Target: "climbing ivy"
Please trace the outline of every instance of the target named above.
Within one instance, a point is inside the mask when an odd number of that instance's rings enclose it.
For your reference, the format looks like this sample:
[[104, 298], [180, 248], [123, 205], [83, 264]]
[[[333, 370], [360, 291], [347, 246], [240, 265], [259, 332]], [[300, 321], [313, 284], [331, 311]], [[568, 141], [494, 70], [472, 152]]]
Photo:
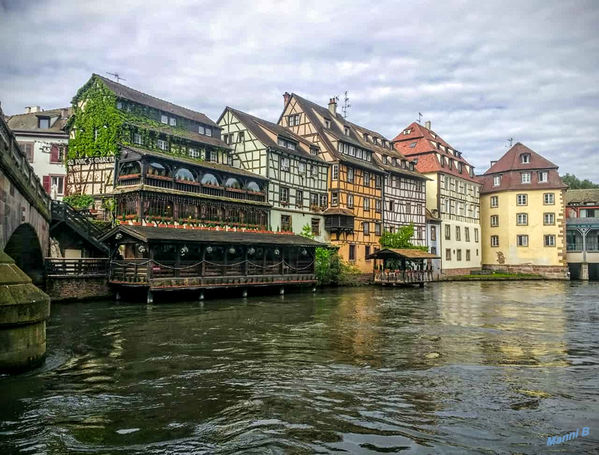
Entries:
[[89, 83], [81, 89], [73, 100], [73, 107], [74, 113], [71, 125], [72, 136], [69, 142], [68, 158], [73, 158], [107, 156], [115, 156], [119, 149], [118, 144], [120, 139], [124, 117], [123, 113], [116, 108], [116, 95], [108, 89], [102, 81], [96, 78], [92, 78]]

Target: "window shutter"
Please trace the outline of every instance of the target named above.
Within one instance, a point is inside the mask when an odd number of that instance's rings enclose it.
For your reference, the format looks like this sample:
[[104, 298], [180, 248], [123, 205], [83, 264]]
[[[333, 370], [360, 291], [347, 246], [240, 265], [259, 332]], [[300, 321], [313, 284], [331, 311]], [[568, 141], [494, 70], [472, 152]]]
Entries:
[[50, 176], [43, 176], [43, 186], [45, 190], [49, 195], [50, 192]]
[[51, 148], [50, 161], [51, 163], [55, 163], [59, 162], [59, 149], [57, 144], [52, 144]]

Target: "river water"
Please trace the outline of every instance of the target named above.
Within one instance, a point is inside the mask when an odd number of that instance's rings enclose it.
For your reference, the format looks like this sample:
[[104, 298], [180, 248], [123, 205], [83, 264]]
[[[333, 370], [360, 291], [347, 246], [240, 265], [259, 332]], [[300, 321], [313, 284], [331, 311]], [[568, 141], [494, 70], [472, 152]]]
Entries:
[[[210, 300], [205, 303], [119, 304], [103, 302], [54, 305], [48, 327], [48, 357], [44, 368], [21, 376], [0, 378], [0, 453], [97, 454], [302, 453], [593, 453], [599, 446], [599, 283], [537, 282], [434, 283], [423, 289], [383, 289], [366, 287], [229, 300]], [[590, 435], [547, 448], [547, 437], [566, 433], [588, 426]]]

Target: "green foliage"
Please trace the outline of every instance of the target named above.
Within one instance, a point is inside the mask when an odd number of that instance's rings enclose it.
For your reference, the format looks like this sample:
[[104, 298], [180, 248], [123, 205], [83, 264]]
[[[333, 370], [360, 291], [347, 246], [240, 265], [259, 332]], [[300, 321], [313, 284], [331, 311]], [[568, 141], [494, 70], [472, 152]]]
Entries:
[[379, 242], [383, 248], [400, 248], [419, 249], [423, 251], [428, 251], [427, 247], [417, 246], [413, 245], [410, 241], [414, 233], [414, 229], [413, 225], [399, 227], [397, 231], [392, 233], [386, 231], [380, 236]]
[[355, 276], [359, 274], [359, 270], [354, 266], [342, 260], [336, 249], [322, 248], [316, 248], [315, 269], [315, 274], [319, 285], [352, 285], [356, 283]]
[[569, 186], [569, 189], [586, 189], [599, 188], [599, 184], [596, 184], [591, 181], [587, 179], [583, 180], [579, 179], [574, 175], [567, 173], [563, 176], [561, 176], [562, 181]]
[[74, 194], [63, 197], [63, 202], [67, 203], [73, 207], [77, 209], [83, 209], [91, 207], [94, 201], [93, 197], [89, 195], [83, 194]]
[[314, 235], [313, 235], [311, 226], [309, 224], [305, 224], [307, 225], [304, 225], [300, 234], [300, 236], [311, 239], [314, 239]]
[[98, 79], [94, 78], [81, 89], [73, 101], [73, 117], [70, 125], [74, 136], [69, 141], [68, 158], [108, 156], [117, 155], [122, 126], [124, 119], [123, 113], [116, 108], [116, 96]]

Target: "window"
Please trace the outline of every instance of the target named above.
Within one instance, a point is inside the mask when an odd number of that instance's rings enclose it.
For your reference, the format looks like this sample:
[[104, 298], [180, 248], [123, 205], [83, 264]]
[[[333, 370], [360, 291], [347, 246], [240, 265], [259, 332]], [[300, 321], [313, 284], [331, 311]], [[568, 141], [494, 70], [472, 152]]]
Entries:
[[370, 173], [368, 172], [364, 172], [364, 186], [369, 187], [370, 185]]
[[349, 247], [349, 260], [351, 261], [355, 261], [355, 249], [356, 249], [354, 244], [350, 244]]
[[332, 167], [332, 180], [338, 180], [339, 176], [339, 166], [338, 164], [334, 164]]
[[526, 205], [527, 205], [527, 194], [517, 194], [517, 205], [521, 206]]
[[490, 225], [491, 227], [495, 227], [499, 226], [499, 216], [497, 215], [491, 215], [490, 218]]
[[354, 198], [353, 194], [348, 194], [347, 197], [347, 207], [349, 208], [353, 208], [354, 206]]
[[339, 201], [339, 193], [336, 191], [335, 191], [331, 193], [331, 205], [333, 206], [337, 206]]
[[490, 238], [490, 243], [491, 247], [498, 247], [499, 245], [499, 236], [497, 235], [492, 235]]
[[34, 158], [34, 143], [32, 142], [19, 142], [19, 145], [24, 154], [26, 155], [28, 162], [32, 163]]
[[327, 195], [325, 194], [321, 194], [320, 197], [320, 204], [321, 208], [327, 208]]
[[392, 212], [394, 211], [394, 202], [395, 201], [391, 200], [389, 202], [389, 211]]
[[168, 124], [168, 116], [163, 114], [161, 114], [161, 123], [166, 124]]
[[470, 242], [470, 231], [469, 227], [465, 227], [464, 230], [465, 236], [465, 240], [466, 242]]
[[288, 126], [296, 126], [300, 124], [300, 114], [293, 114], [287, 116], [287, 120]]
[[370, 235], [370, 223], [368, 222], [364, 222], [362, 223], [363, 231], [363, 235]]
[[177, 122], [176, 123], [176, 118], [172, 117], [170, 117], [169, 120], [169, 125], [172, 126], [176, 126]]
[[38, 120], [38, 128], [41, 129], [49, 129], [50, 127], [50, 118], [48, 117], [39, 117]]
[[461, 230], [460, 226], [456, 226], [456, 241], [461, 241]]
[[451, 226], [449, 225], [445, 225], [445, 240], [450, 240], [451, 238]]
[[430, 230], [431, 241], [436, 241], [436, 226], [432, 226], [431, 225]]
[[141, 145], [143, 144], [142, 138], [141, 134], [137, 133], [134, 133], [134, 137], [133, 138], [134, 144]]
[[382, 227], [381, 223], [375, 223], [375, 235], [379, 236], [382, 235]]
[[451, 249], [447, 248], [445, 251], [445, 258], [447, 261], [451, 261]]
[[320, 234], [320, 220], [317, 218], [312, 218], [311, 221], [311, 230], [313, 235], [315, 236], [319, 236]]
[[554, 213], [544, 213], [544, 216], [543, 221], [544, 225], [554, 225], [555, 223], [555, 217]]
[[479, 233], [478, 228], [474, 228], [474, 234], [475, 242], [478, 243], [479, 239]]
[[406, 210], [406, 214], [410, 214], [411, 212], [411, 206], [410, 202], [406, 202], [405, 206]]
[[367, 257], [370, 255], [370, 246], [368, 245], [366, 246], [365, 247], [365, 259], [367, 260], [371, 260]]
[[329, 119], [325, 119], [324, 121], [325, 123], [325, 127], [329, 129], [331, 128], [331, 121]]
[[280, 170], [285, 171], [289, 171], [290, 167], [290, 163], [289, 158], [283, 157], [281, 157], [280, 160]]
[[431, 254], [435, 254], [436, 256], [437, 250], [436, 252], [436, 247], [430, 247], [430, 252]]
[[120, 101], [118, 101], [116, 106], [119, 110], [123, 109], [123, 103]]
[[461, 249], [457, 249], [456, 252], [456, 259], [457, 261], [461, 261], [462, 259], [462, 251]]
[[213, 174], [207, 173], [205, 174], [204, 174], [201, 180], [201, 183], [205, 185], [217, 185], [219, 184], [217, 179]]
[[555, 235], [544, 235], [544, 246], [547, 247], [554, 247], [556, 243], [555, 240]]
[[162, 150], [167, 150], [167, 142], [165, 140], [159, 139], [157, 141], [157, 146]]
[[317, 176], [318, 168], [316, 165], [312, 164], [310, 166], [310, 176], [311, 178], [315, 178]]
[[531, 183], [531, 173], [529, 172], [525, 172], [521, 173], [521, 182], [522, 184], [526, 184]]
[[237, 137], [237, 142], [240, 143], [244, 142], [245, 140], [245, 132], [243, 131], [239, 131]]
[[364, 211], [369, 211], [370, 209], [370, 199], [366, 197], [363, 200], [363, 207]]
[[530, 163], [530, 154], [522, 154], [521, 153], [520, 158], [521, 163], [526, 164]]
[[209, 154], [209, 161], [213, 162], [217, 162], [218, 160], [218, 154], [217, 152], [212, 150]]
[[348, 168], [347, 173], [347, 181], [351, 183], [353, 183], [354, 179], [354, 172], [353, 168]]
[[497, 208], [498, 206], [498, 196], [491, 196], [490, 199], [490, 207], [493, 208]]
[[199, 125], [198, 130], [199, 134], [205, 135], [208, 136], [212, 136], [212, 128], [204, 125]]
[[555, 198], [554, 193], [544, 193], [543, 197], [544, 203], [544, 205], [554, 205], [555, 203]]
[[280, 189], [279, 200], [281, 204], [286, 205], [289, 203], [289, 188], [281, 186]]
[[344, 133], [347, 137], [348, 136], [350, 135], [350, 128], [348, 126], [344, 126]]
[[375, 178], [375, 187], [378, 189], [380, 189], [382, 185], [382, 179], [380, 175], [376, 175]]
[[306, 164], [303, 162], [299, 162], [298, 165], [298, 173], [301, 175], [305, 175], [306, 173]]
[[261, 192], [260, 186], [255, 182], [253, 181], [249, 181], [246, 186], [246, 188], [248, 191], [255, 192]]
[[64, 193], [64, 176], [51, 176], [50, 181], [50, 187], [51, 191], [50, 194], [52, 194], [55, 190], [57, 195], [63, 195]]
[[493, 186], [500, 186], [501, 182], [501, 176], [494, 176], [493, 179]]
[[303, 207], [303, 191], [298, 189], [297, 191], [296, 189], [296, 207], [300, 208]]
[[179, 168], [175, 173], [175, 180], [184, 181], [195, 181], [194, 175], [193, 174], [189, 169], [185, 168]]
[[375, 202], [375, 211], [380, 214], [381, 210], [382, 203], [380, 199], [376, 199]]
[[526, 225], [528, 224], [528, 220], [527, 213], [517, 213], [517, 225]]
[[546, 171], [539, 171], [538, 174], [538, 182], [541, 183], [546, 183], [548, 180], [548, 172]]
[[281, 215], [281, 231], [290, 232], [292, 231], [291, 216], [289, 215]]
[[295, 142], [290, 141], [283, 138], [279, 137], [277, 141], [278, 145], [282, 147], [284, 147], [291, 150], [296, 150], [297, 146]]
[[528, 235], [517, 235], [517, 246], [522, 247], [527, 247], [528, 245]]
[[318, 207], [319, 203], [319, 195], [316, 193], [310, 193], [310, 205], [312, 209], [314, 209]]
[[471, 253], [469, 249], [467, 249], [466, 252], [466, 261], [470, 261], [471, 259]]

